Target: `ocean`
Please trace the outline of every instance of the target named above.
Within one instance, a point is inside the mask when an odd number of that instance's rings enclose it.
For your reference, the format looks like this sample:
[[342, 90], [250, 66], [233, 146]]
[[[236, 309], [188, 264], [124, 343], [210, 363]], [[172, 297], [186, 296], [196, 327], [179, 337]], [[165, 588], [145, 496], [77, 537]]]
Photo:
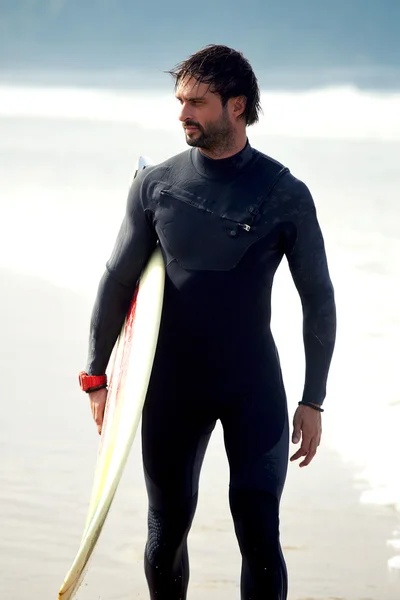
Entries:
[[[0, 447], [3, 457], [0, 474], [1, 580], [5, 597], [21, 600], [35, 596], [54, 597], [78, 544], [90, 490], [97, 441], [89, 414], [77, 388], [77, 372], [84, 366], [91, 305], [124, 212], [127, 192], [138, 155], [145, 154], [157, 162], [186, 148], [172, 93], [143, 90], [27, 86], [0, 84], [0, 192], [1, 222], [0, 253], [1, 398]], [[249, 130], [249, 140], [255, 147], [288, 165], [293, 174], [306, 182], [314, 197], [325, 241], [338, 307], [338, 338], [329, 380], [324, 417], [324, 448], [339, 457], [345, 473], [352, 472], [348, 487], [362, 505], [390, 511], [392, 526], [382, 532], [388, 551], [386, 576], [400, 582], [400, 483], [398, 464], [400, 453], [400, 389], [398, 383], [400, 324], [400, 95], [365, 92], [350, 87], [298, 92], [263, 92], [264, 114], [259, 124]], [[145, 521], [145, 501], [137, 440], [127, 474], [93, 565], [98, 577], [117, 576], [118, 587], [95, 587], [95, 597], [84, 586], [78, 598], [114, 598], [145, 598], [143, 580], [138, 595], [129, 595], [136, 576], [128, 564], [141, 561]], [[274, 282], [272, 327], [279, 350], [291, 412], [302, 394], [304, 366], [300, 301], [284, 260]], [[210, 535], [222, 554], [235, 543], [225, 502], [192, 536], [202, 566], [195, 577], [194, 594], [208, 589], [209, 597], [229, 598], [236, 589], [235, 574], [227, 578], [215, 554], [206, 552], [200, 536]], [[218, 431], [206, 461], [204, 515], [227, 482], [226, 464]], [[214, 575], [207, 588], [201, 575], [214, 568]], [[315, 590], [315, 598], [334, 597], [333, 586], [329, 593]], [[238, 555], [233, 550], [233, 565], [238, 565]], [[393, 600], [378, 594], [373, 600]], [[135, 517], [144, 521], [134, 526]]]

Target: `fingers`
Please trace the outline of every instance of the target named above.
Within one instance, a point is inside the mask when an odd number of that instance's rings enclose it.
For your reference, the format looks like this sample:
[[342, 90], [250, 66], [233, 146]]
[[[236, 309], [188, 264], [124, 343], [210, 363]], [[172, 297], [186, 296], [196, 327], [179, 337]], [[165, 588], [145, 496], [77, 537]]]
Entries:
[[99, 435], [101, 435], [102, 429], [103, 420], [104, 416], [105, 406], [104, 404], [100, 405], [101, 404], [97, 404], [96, 406], [95, 404], [94, 418]]
[[319, 445], [316, 438], [313, 438], [311, 441], [308, 452], [307, 451], [306, 457], [299, 465], [300, 467], [304, 467], [309, 465], [316, 454], [317, 450], [317, 446]]
[[101, 434], [102, 422], [103, 422], [104, 410], [102, 412], [101, 408], [98, 403], [92, 401], [90, 402], [92, 415], [96, 425], [99, 434]]
[[107, 396], [107, 390], [103, 389], [89, 394], [90, 398], [90, 403], [92, 415], [96, 425], [99, 435], [101, 435], [104, 416], [106, 402]]
[[321, 435], [316, 437], [307, 438], [303, 437], [303, 441], [300, 448], [290, 459], [291, 462], [295, 461], [302, 457], [306, 458], [298, 465], [301, 467], [308, 466], [316, 454], [318, 446], [320, 445]]
[[305, 453], [301, 447], [297, 452], [290, 457], [290, 461], [292, 462], [296, 460], [297, 460], [303, 456], [304, 456], [308, 453], [305, 451]]

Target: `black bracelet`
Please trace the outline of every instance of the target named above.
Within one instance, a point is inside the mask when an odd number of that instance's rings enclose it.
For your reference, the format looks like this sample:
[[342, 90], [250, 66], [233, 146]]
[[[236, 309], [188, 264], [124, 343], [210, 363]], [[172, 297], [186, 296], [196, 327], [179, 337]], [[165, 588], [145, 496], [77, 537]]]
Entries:
[[320, 406], [318, 406], [314, 404], [310, 403], [306, 401], [301, 401], [297, 404], [302, 405], [304, 405], [312, 408], [320, 412], [324, 412], [324, 409]]
[[89, 393], [97, 391], [102, 389], [107, 388], [107, 384], [104, 384], [102, 385], [86, 389], [86, 393]]

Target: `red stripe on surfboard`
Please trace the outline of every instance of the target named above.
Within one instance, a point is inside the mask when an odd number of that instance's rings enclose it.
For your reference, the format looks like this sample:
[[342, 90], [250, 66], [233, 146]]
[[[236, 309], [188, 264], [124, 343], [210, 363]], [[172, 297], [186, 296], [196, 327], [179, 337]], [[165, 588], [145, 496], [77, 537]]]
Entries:
[[124, 339], [123, 352], [121, 362], [121, 370], [120, 377], [118, 382], [117, 391], [117, 399], [125, 383], [127, 372], [130, 348], [133, 337], [134, 329], [134, 325], [136, 313], [137, 299], [139, 289], [139, 285], [135, 291], [129, 312], [126, 321], [124, 335]]
[[[117, 382], [117, 387], [115, 391], [115, 400], [118, 401], [126, 379], [130, 349], [134, 331], [134, 325], [136, 313], [137, 300], [139, 289], [139, 285], [135, 291], [128, 313], [123, 334], [124, 339], [123, 344], [121, 362], [121, 368], [119, 374], [119, 378]], [[113, 383], [113, 377], [111, 377], [110, 390]]]
[[103, 423], [103, 429], [98, 450], [98, 456], [102, 454], [105, 447], [106, 440], [108, 440], [113, 424], [116, 412], [120, 403], [126, 382], [127, 366], [134, 331], [134, 324], [136, 313], [136, 309], [139, 286], [136, 287], [126, 318], [124, 329], [120, 334], [123, 339], [117, 343], [122, 343], [122, 350], [118, 364], [115, 360], [110, 376], [110, 381]]

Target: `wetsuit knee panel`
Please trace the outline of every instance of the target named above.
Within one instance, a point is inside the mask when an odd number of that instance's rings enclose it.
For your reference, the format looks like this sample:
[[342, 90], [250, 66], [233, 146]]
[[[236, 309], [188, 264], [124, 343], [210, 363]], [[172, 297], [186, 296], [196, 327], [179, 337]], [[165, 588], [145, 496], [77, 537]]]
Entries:
[[148, 515], [148, 538], [146, 546], [146, 556], [151, 564], [172, 564], [181, 547], [185, 542], [192, 523], [197, 503], [197, 495], [193, 499], [184, 506], [171, 506], [166, 510], [155, 510], [149, 506]]

